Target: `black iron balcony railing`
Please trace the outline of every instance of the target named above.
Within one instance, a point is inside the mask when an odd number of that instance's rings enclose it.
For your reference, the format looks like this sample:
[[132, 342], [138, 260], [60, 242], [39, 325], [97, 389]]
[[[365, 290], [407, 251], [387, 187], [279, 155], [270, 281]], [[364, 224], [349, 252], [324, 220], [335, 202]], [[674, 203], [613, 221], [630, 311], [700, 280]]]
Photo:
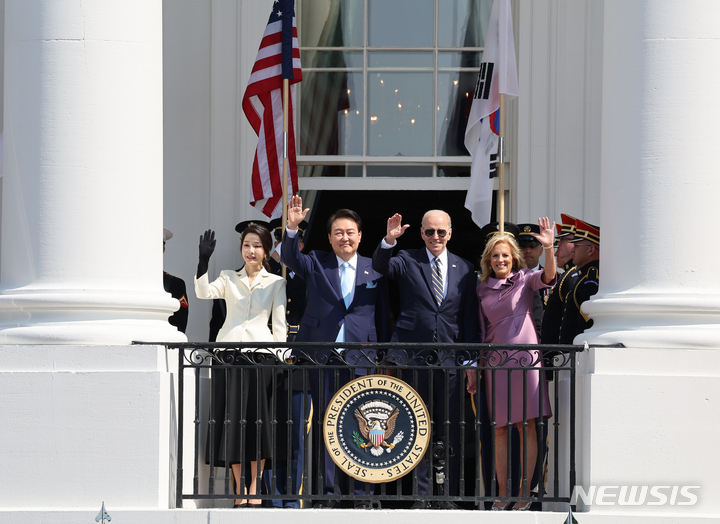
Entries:
[[[447, 507], [447, 503], [467, 508], [487, 508], [492, 502], [531, 502], [539, 509], [541, 502], [570, 502], [570, 491], [575, 484], [575, 382], [576, 356], [584, 347], [562, 345], [290, 343], [213, 344], [164, 344], [179, 351], [177, 507], [186, 499], [241, 499], [268, 504], [293, 504], [302, 508], [321, 503], [350, 508], [359, 502], [376, 507], [408, 507], [421, 501], [428, 507]], [[329, 462], [322, 431], [325, 409], [332, 396], [354, 378], [380, 375], [394, 377], [415, 389], [426, 405], [432, 436], [425, 452], [425, 470], [420, 466], [395, 481], [364, 483], [340, 473], [343, 469]], [[235, 495], [236, 476], [251, 484], [251, 471], [259, 488], [255, 495]], [[496, 457], [506, 457], [506, 496], [500, 496]], [[553, 382], [551, 402], [552, 416], [548, 417], [545, 394], [548, 382]], [[192, 434], [185, 433], [184, 415], [194, 411]], [[357, 449], [373, 447], [357, 433], [353, 433]], [[192, 473], [183, 468], [185, 453], [193, 453]], [[183, 478], [192, 474], [192, 490], [183, 490]], [[250, 461], [261, 462], [265, 458], [265, 470], [251, 469]], [[468, 393], [469, 374], [475, 377], [476, 392]], [[376, 446], [380, 454], [392, 447], [392, 442]], [[238, 463], [237, 456], [248, 458]], [[254, 420], [246, 414], [257, 413]], [[528, 440], [535, 437], [536, 447]]]

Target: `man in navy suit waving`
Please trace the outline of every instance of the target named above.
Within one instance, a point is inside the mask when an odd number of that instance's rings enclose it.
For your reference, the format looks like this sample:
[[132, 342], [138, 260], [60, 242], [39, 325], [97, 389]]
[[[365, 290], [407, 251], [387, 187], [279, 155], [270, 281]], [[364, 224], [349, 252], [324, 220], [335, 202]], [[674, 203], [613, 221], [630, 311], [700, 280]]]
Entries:
[[[337, 211], [327, 222], [328, 236], [333, 252], [314, 251], [303, 255], [298, 248], [297, 228], [310, 209], [302, 209], [302, 198], [293, 195], [288, 206], [288, 225], [282, 242], [281, 257], [286, 265], [307, 283], [308, 301], [295, 342], [387, 342], [390, 334], [389, 305], [386, 279], [372, 268], [372, 259], [356, 254], [362, 238], [362, 221], [355, 211], [343, 209]], [[336, 350], [317, 350], [310, 357], [320, 364], [342, 354], [342, 359], [352, 364], [368, 366], [355, 369], [355, 375], [365, 374], [374, 365], [375, 351], [342, 350], [341, 346]], [[335, 378], [331, 369], [326, 369], [322, 385], [317, 372], [313, 372], [311, 379], [311, 393], [320, 421], [331, 397], [335, 392]], [[335, 467], [326, 451], [323, 483], [325, 494], [334, 494]], [[353, 377], [348, 369], [340, 369], [338, 383], [342, 385]], [[363, 483], [355, 482], [355, 493], [360, 494], [365, 492]], [[321, 505], [325, 507], [336, 507], [336, 501], [331, 500]], [[317, 406], [321, 387], [323, 391], [323, 406]], [[367, 507], [362, 501], [355, 507]]]
[[[420, 230], [426, 248], [399, 251], [396, 256], [391, 256], [394, 247], [409, 225], [402, 225], [402, 217], [398, 213], [388, 219], [386, 236], [375, 251], [373, 258], [373, 269], [400, 283], [400, 310], [391, 339], [392, 342], [435, 342], [444, 343], [461, 342], [470, 343], [478, 341], [478, 304], [475, 290], [476, 276], [471, 263], [449, 252], [446, 247], [452, 235], [451, 218], [445, 211], [432, 210], [425, 213]], [[418, 354], [400, 348], [389, 353], [388, 360], [411, 365], [440, 364], [432, 371], [420, 371], [415, 386], [433, 414], [435, 440], [442, 439], [445, 446], [449, 443], [453, 453], [448, 450], [445, 475], [449, 482], [447, 494], [457, 495], [459, 459], [458, 410], [464, 374], [455, 370], [441, 370], [457, 363], [456, 356], [442, 351], [427, 352]], [[418, 494], [423, 495], [429, 494], [428, 463], [424, 458], [417, 466]], [[429, 508], [427, 501], [419, 501], [413, 508]], [[450, 502], [439, 504], [442, 508], [453, 509], [457, 506]], [[448, 401], [449, 411], [444, 410]]]

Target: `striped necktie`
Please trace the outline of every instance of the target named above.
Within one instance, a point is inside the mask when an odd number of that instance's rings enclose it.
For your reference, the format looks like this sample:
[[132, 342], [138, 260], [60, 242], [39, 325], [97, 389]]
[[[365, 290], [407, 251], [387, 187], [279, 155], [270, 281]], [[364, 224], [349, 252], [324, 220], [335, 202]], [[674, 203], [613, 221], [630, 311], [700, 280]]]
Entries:
[[[432, 272], [432, 289], [434, 297], [439, 307], [442, 303], [443, 299], [443, 283], [442, 274], [440, 270], [438, 257], [433, 258], [434, 264]], [[437, 342], [437, 326], [433, 335], [433, 342]]]
[[442, 303], [443, 299], [443, 281], [442, 274], [440, 270], [439, 261], [438, 257], [434, 257], [434, 265], [432, 275], [432, 288], [434, 297], [439, 307]]

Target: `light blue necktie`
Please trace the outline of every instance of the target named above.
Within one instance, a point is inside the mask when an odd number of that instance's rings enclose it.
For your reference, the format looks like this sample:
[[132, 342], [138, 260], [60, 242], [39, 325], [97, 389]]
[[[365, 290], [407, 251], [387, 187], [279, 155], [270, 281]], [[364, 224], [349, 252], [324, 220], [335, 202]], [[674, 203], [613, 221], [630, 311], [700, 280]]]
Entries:
[[346, 308], [350, 306], [350, 294], [352, 290], [353, 282], [349, 270], [348, 272], [349, 264], [350, 263], [346, 262], [342, 264], [341, 279], [341, 289]]
[[[346, 308], [350, 306], [350, 294], [352, 290], [353, 280], [348, 270], [349, 266], [349, 262], [344, 262], [341, 267], [341, 291]], [[345, 342], [345, 330], [344, 319], [336, 338], [336, 342]], [[342, 352], [343, 348], [338, 348], [338, 351]]]

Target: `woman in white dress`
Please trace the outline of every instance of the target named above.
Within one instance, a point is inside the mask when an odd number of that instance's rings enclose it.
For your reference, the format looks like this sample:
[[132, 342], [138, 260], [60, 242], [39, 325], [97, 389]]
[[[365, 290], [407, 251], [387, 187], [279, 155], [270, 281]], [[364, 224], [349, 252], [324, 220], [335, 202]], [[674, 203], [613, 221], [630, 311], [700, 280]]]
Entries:
[[[282, 371], [277, 367], [278, 357], [273, 350], [243, 348], [244, 356], [231, 350], [217, 354], [223, 362], [232, 362], [243, 366], [213, 367], [214, 404], [212, 408], [215, 435], [211, 443], [215, 465], [231, 464], [238, 495], [258, 493], [256, 479], [260, 477], [267, 461], [277, 464], [285, 461], [287, 411], [284, 400], [284, 383]], [[241, 238], [241, 251], [245, 266], [239, 271], [223, 270], [218, 278], [210, 283], [208, 277], [208, 264], [215, 247], [214, 231], [208, 230], [200, 238], [198, 271], [194, 282], [197, 297], [203, 299], [225, 299], [227, 307], [227, 317], [217, 337], [217, 342], [286, 342], [286, 280], [269, 272], [268, 258], [272, 245], [272, 238], [268, 229], [252, 222], [243, 232]], [[241, 478], [242, 462], [250, 464], [251, 479], [246, 491], [245, 481]], [[260, 503], [241, 498], [235, 500], [235, 507], [259, 507]], [[276, 446], [271, 445], [274, 430]], [[267, 326], [271, 318], [272, 332]]]

